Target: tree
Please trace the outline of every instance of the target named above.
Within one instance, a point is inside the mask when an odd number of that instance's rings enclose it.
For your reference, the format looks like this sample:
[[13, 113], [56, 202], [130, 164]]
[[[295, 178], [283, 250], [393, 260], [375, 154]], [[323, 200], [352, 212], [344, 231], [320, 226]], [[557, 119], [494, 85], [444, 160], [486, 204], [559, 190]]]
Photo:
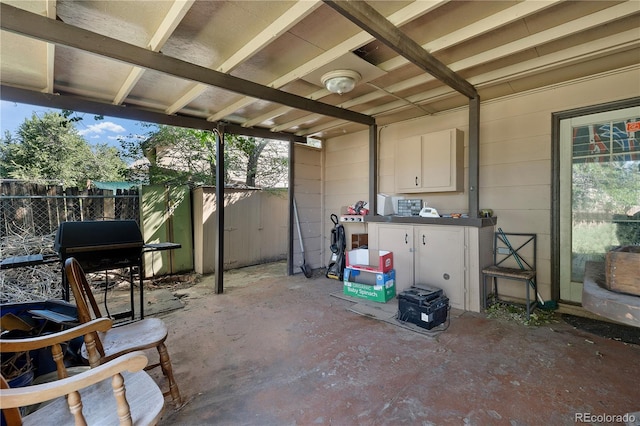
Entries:
[[287, 147], [284, 142], [252, 137], [247, 137], [235, 135], [226, 135], [227, 149], [231, 153], [235, 153], [235, 159], [240, 165], [244, 164], [245, 185], [253, 187], [258, 186], [269, 187], [275, 187], [278, 183], [287, 181], [288, 165]]
[[[161, 125], [153, 125], [145, 140], [121, 140], [123, 148], [132, 159], [139, 158], [143, 154], [150, 161], [149, 172], [151, 183], [180, 183], [214, 185], [216, 165], [216, 138], [214, 132]], [[285, 143], [263, 139], [226, 134], [225, 139], [224, 178], [226, 185], [241, 181], [248, 186], [273, 187], [279, 182], [286, 182], [288, 170], [288, 162]]]
[[79, 119], [72, 117], [69, 111], [61, 113], [49, 112], [40, 117], [34, 114], [23, 122], [13, 136], [7, 131], [0, 141], [0, 176], [10, 178], [42, 182], [56, 182], [68, 187], [83, 186], [89, 180], [122, 180], [126, 170], [126, 165], [120, 157], [117, 149], [103, 144], [92, 146], [79, 134], [74, 124]]
[[[148, 175], [149, 183], [156, 184], [181, 184], [186, 183], [211, 185], [215, 184], [215, 140], [212, 133], [192, 129], [162, 125], [145, 124], [150, 130], [146, 136], [141, 138], [133, 135], [121, 140], [121, 145], [126, 157], [130, 159], [141, 174], [143, 168], [148, 168]], [[149, 162], [141, 162], [141, 158], [146, 158]]]
[[573, 178], [572, 195], [574, 211], [593, 211], [595, 207], [599, 211], [615, 214], [622, 213], [633, 207], [637, 207], [639, 202], [640, 184], [639, 174], [640, 170], [640, 161], [613, 161], [601, 163], [575, 163], [572, 168]]

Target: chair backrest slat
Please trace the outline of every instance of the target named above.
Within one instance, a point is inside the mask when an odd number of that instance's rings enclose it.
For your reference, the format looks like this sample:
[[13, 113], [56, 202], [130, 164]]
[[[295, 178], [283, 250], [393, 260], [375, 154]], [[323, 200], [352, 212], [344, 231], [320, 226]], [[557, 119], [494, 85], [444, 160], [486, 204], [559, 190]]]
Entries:
[[[72, 257], [68, 257], [65, 262], [65, 271], [69, 285], [73, 293], [77, 308], [79, 321], [82, 323], [88, 322], [95, 318], [101, 318], [102, 316], [83, 269], [78, 261]], [[89, 362], [92, 367], [99, 365], [99, 359], [103, 357], [105, 353], [98, 333], [93, 333], [85, 336], [86, 349], [89, 350], [89, 340], [92, 346], [98, 351], [99, 356], [95, 356], [89, 352]]]

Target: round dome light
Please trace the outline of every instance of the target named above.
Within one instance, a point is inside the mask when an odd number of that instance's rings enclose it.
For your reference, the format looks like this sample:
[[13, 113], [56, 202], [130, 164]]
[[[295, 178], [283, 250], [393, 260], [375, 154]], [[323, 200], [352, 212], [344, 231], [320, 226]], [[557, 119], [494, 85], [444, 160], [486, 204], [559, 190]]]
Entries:
[[330, 92], [340, 94], [350, 92], [361, 78], [361, 76], [358, 72], [350, 70], [334, 70], [336, 71], [331, 71], [325, 74], [321, 77], [321, 82]]

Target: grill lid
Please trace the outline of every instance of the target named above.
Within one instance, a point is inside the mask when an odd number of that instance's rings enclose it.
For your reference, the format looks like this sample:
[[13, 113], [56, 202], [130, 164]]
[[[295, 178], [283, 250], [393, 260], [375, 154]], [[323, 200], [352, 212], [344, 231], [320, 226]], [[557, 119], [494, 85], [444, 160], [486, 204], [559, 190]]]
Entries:
[[64, 222], [60, 224], [54, 244], [54, 249], [59, 253], [60, 259], [63, 263], [68, 257], [74, 257], [81, 265], [85, 272], [93, 272], [101, 270], [114, 269], [133, 266], [138, 266], [141, 261], [144, 242], [139, 228], [136, 222], [132, 220], [109, 220], [107, 221], [96, 221]]
[[136, 222], [132, 220], [110, 220], [106, 221], [87, 221], [65, 222], [61, 223], [57, 232], [54, 244], [54, 249], [61, 254], [65, 254], [101, 250], [110, 250], [128, 248], [138, 248], [141, 250], [144, 244], [141, 232]]

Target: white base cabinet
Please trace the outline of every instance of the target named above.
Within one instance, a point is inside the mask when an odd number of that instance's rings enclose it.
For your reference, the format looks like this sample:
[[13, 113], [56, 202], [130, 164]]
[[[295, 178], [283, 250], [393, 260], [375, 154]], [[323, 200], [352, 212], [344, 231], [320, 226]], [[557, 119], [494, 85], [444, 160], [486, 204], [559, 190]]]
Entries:
[[396, 273], [396, 290], [398, 294], [413, 285], [423, 284], [443, 289], [450, 301], [451, 308], [479, 312], [483, 304], [481, 287], [482, 283], [481, 272], [482, 268], [491, 264], [492, 260], [491, 247], [494, 227], [484, 227], [398, 224], [382, 223], [368, 223], [369, 248], [392, 251]]
[[369, 247], [374, 249], [387, 250], [392, 252], [396, 279], [396, 292], [399, 293], [408, 288], [413, 284], [414, 276], [414, 266], [413, 255], [414, 243], [413, 226], [408, 225], [369, 224]]
[[465, 310], [465, 299], [466, 283], [465, 276], [466, 258], [464, 228], [447, 226], [414, 226], [415, 242], [414, 257], [414, 281], [416, 285], [424, 284], [443, 289], [449, 300], [451, 307]]

